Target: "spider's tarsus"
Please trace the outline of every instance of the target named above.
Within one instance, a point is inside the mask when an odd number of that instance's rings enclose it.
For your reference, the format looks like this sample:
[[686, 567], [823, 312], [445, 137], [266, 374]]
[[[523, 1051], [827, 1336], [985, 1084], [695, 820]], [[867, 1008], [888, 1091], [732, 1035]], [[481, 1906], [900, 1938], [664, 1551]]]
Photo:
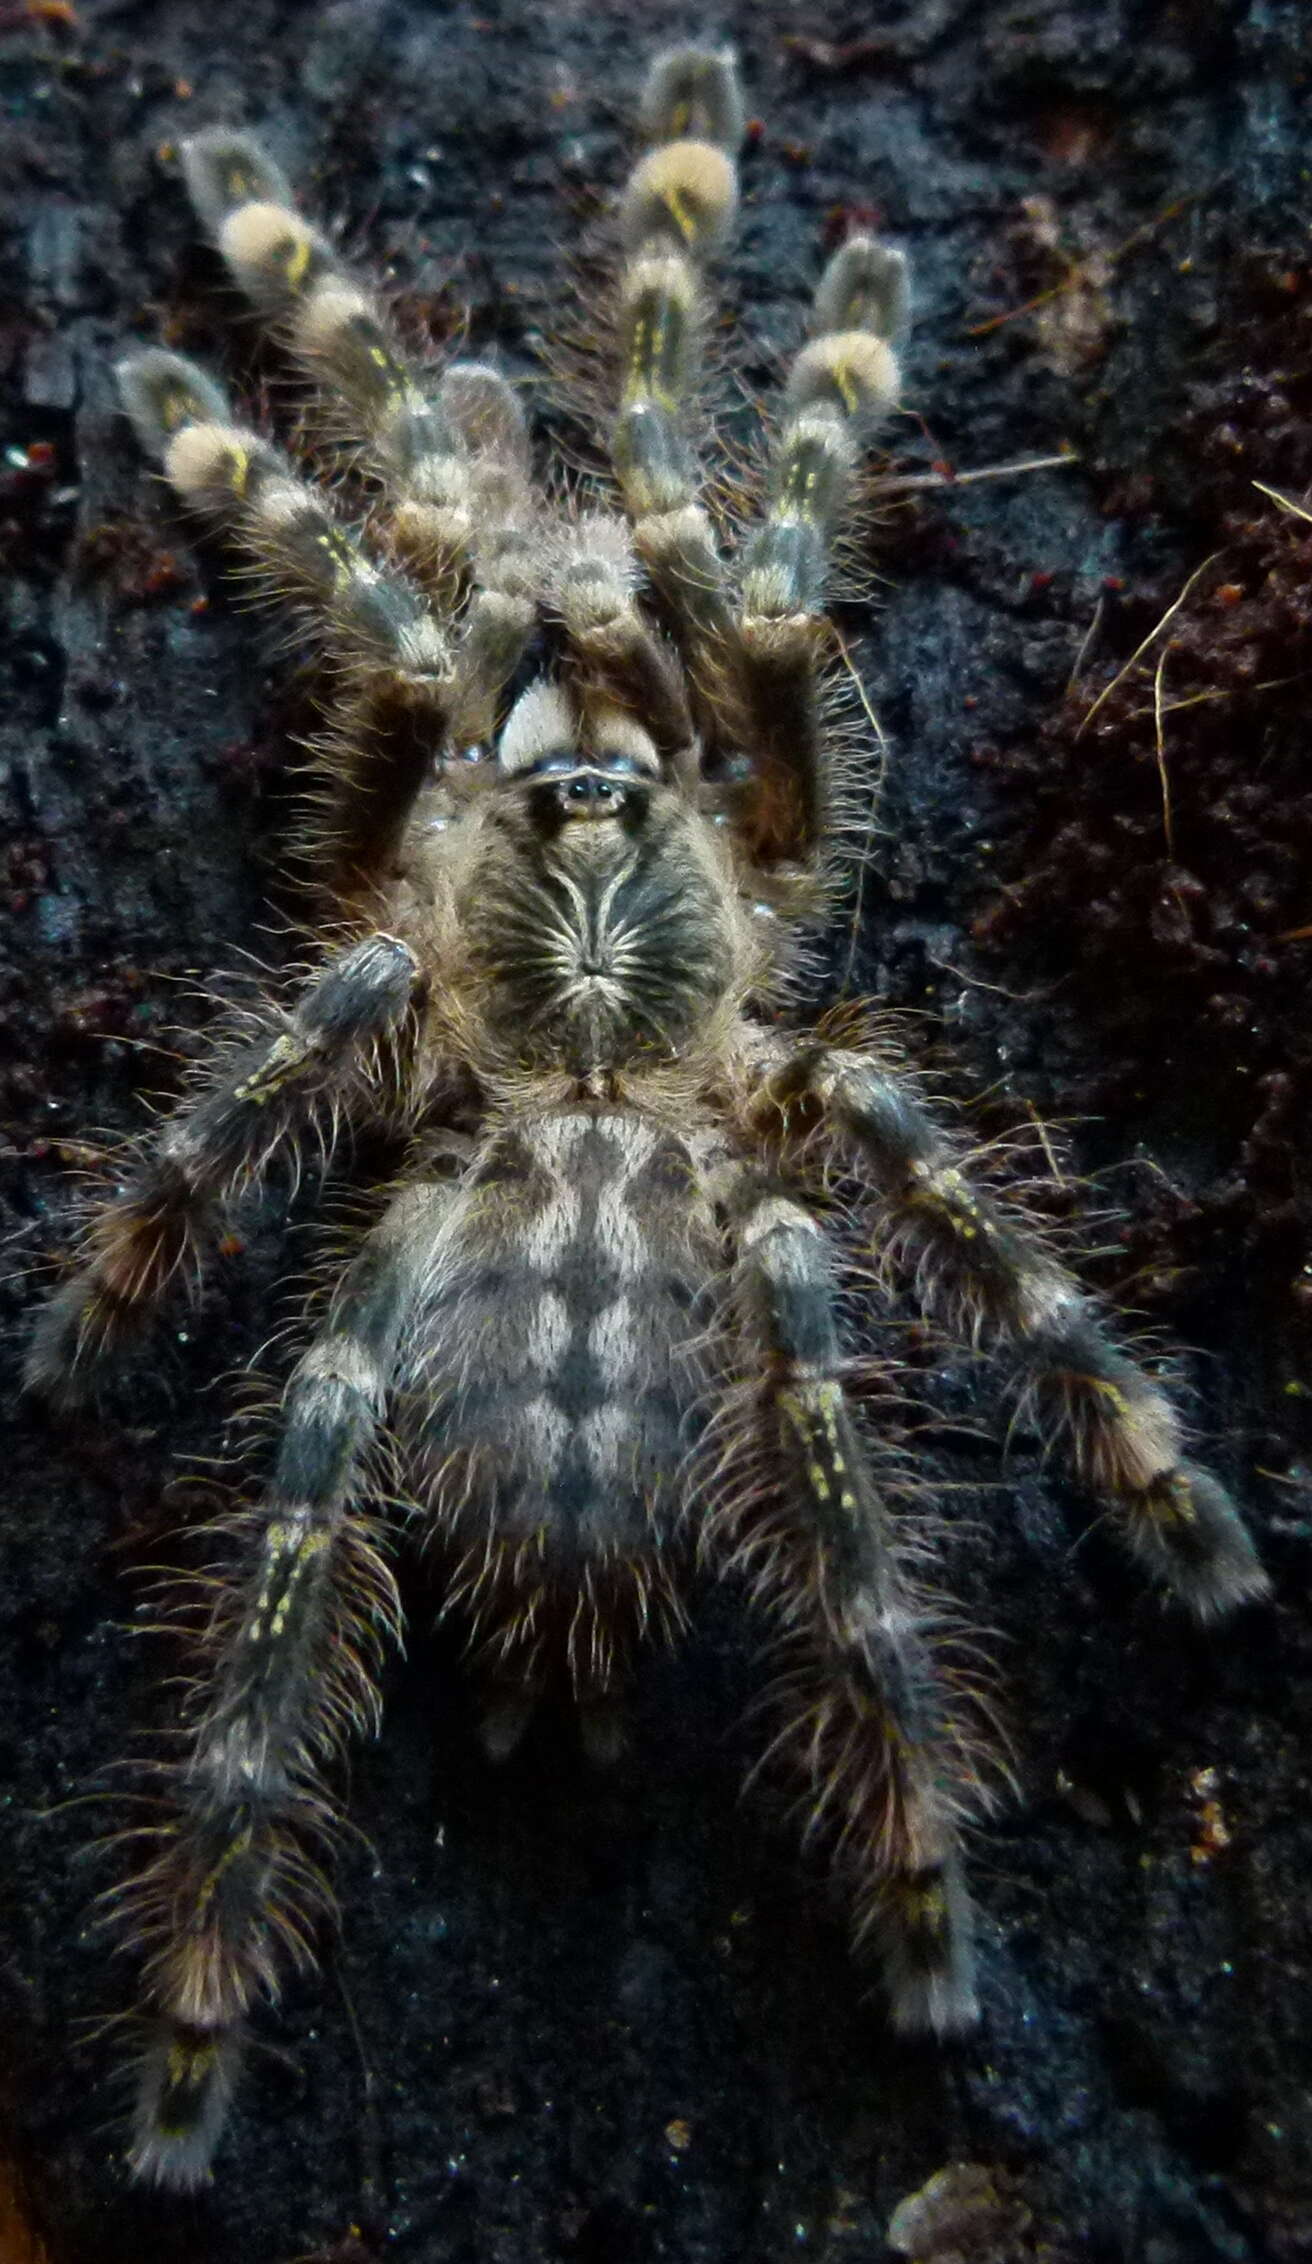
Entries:
[[235, 2029], [218, 2036], [176, 2025], [150, 2042], [139, 2059], [137, 2096], [127, 2160], [131, 2172], [144, 2183], [183, 2192], [200, 2190], [211, 2182], [213, 2156], [225, 2123], [242, 2057], [242, 2039]]
[[883, 340], [896, 341], [908, 329], [910, 318], [910, 278], [908, 261], [901, 251], [863, 233], [851, 237], [830, 257], [814, 295], [810, 329], [817, 336], [829, 333], [868, 332]]
[[1267, 1601], [1273, 1589], [1253, 1541], [1226, 1489], [1208, 1472], [1186, 1462], [1172, 1467], [1118, 1523], [1119, 1535], [1140, 1564], [1202, 1624], [1212, 1623], [1246, 1604]]
[[287, 178], [255, 136], [218, 126], [182, 140], [180, 151], [183, 173], [192, 205], [206, 230], [215, 235], [233, 210], [254, 203], [290, 209], [293, 194]]
[[980, 2010], [975, 1988], [970, 1907], [959, 1862], [952, 1860], [932, 1871], [890, 1883], [878, 1896], [871, 1913], [870, 1931], [878, 1947], [892, 2026], [901, 2035], [947, 2038], [967, 2032], [978, 2023]]
[[652, 143], [692, 138], [735, 152], [741, 144], [745, 130], [744, 102], [733, 50], [711, 49], [689, 44], [666, 49], [652, 60], [639, 100], [639, 127], [644, 139]]
[[[106, 1285], [102, 1271], [85, 1264], [41, 1309], [24, 1358], [23, 1387], [59, 1412], [70, 1412], [87, 1404], [94, 1396], [102, 1360], [136, 1337], [156, 1293], [116, 1295]], [[171, 1280], [180, 1262], [172, 1243], [156, 1269]], [[177, 1247], [190, 1256], [190, 1237], [182, 1236]]]
[[114, 371], [119, 394], [143, 452], [155, 461], [163, 463], [177, 434], [189, 425], [230, 426], [231, 412], [226, 392], [199, 367], [180, 355], [151, 347], [119, 360]]

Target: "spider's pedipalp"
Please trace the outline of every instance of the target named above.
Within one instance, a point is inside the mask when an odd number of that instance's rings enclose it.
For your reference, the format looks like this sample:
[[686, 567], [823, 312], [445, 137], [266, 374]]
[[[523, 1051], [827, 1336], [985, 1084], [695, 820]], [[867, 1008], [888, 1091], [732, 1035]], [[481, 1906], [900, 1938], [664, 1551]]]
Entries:
[[1023, 1394], [1044, 1436], [1066, 1443], [1078, 1477], [1109, 1503], [1123, 1545], [1201, 1620], [1269, 1594], [1269, 1584], [1250, 1535], [1222, 1486], [1186, 1458], [1181, 1420], [1166, 1394], [1112, 1342], [1092, 1302], [1028, 1227], [972, 1184], [948, 1138], [908, 1087], [869, 1056], [811, 1045], [767, 1080], [764, 1105], [787, 1112], [798, 1102], [820, 1108], [823, 1123], [871, 1173], [883, 1201], [881, 1249], [912, 1268], [921, 1295], [973, 1340], [1000, 1343], [1020, 1362]]
[[377, 1043], [400, 1026], [414, 994], [419, 967], [411, 950], [395, 938], [378, 934], [337, 954], [308, 986], [290, 1015], [264, 1010], [265, 1033], [234, 1050], [201, 1094], [168, 1121], [119, 1194], [101, 1207], [89, 1227], [81, 1269], [43, 1309], [30, 1346], [25, 1371], [27, 1386], [61, 1402], [78, 1396], [98, 1360], [138, 1333], [178, 1277], [195, 1286], [213, 1241], [215, 1220], [223, 1201], [263, 1175], [280, 1151], [294, 1152], [316, 1120], [326, 1141], [333, 1116], [365, 1077]]
[[831, 1268], [821, 1228], [799, 1204], [750, 1181], [740, 1194], [737, 1283], [747, 1332], [767, 1367], [761, 1419], [770, 1429], [766, 1458], [778, 1470], [768, 1510], [751, 1500], [726, 1512], [731, 1547], [770, 1566], [763, 1593], [783, 1631], [784, 1669], [775, 1692], [781, 1727], [775, 1744], [802, 1774], [811, 1834], [827, 1838], [855, 1902], [856, 1940], [879, 1957], [896, 2028], [953, 2033], [976, 2019], [968, 1903], [961, 1877], [957, 1824], [981, 1788], [933, 1666], [924, 1617], [899, 1566], [894, 1531], [845, 1399]]
[[490, 526], [521, 525], [535, 508], [531, 492], [531, 441], [528, 423], [519, 393], [503, 373], [486, 361], [460, 360], [448, 365], [437, 382], [437, 398], [469, 455], [471, 483], [477, 507], [476, 549], [486, 541]]
[[834, 254], [814, 295], [811, 342], [795, 357], [784, 392], [788, 415], [774, 455], [766, 515], [744, 552], [739, 638], [754, 776], [743, 801], [741, 821], [753, 855], [766, 865], [790, 859], [811, 866], [826, 846], [835, 823], [833, 762], [825, 738], [817, 674], [825, 631], [823, 601], [831, 544], [842, 517], [859, 450], [873, 424], [897, 399], [900, 369], [890, 340], [905, 323], [908, 299], [904, 261], [874, 239], [855, 238]]
[[574, 665], [573, 673], [585, 710], [621, 709], [647, 734], [665, 760], [691, 750], [694, 730], [689, 704], [674, 656], [642, 616], [629, 580], [605, 552], [580, 545], [578, 553], [559, 575], [556, 594]]
[[503, 484], [500, 516], [508, 519], [527, 507], [531, 450], [527, 419], [518, 394], [502, 373], [484, 361], [457, 361], [446, 369], [437, 385], [440, 400], [476, 466], [483, 473], [482, 502], [489, 507], [495, 500], [493, 478], [499, 476]]

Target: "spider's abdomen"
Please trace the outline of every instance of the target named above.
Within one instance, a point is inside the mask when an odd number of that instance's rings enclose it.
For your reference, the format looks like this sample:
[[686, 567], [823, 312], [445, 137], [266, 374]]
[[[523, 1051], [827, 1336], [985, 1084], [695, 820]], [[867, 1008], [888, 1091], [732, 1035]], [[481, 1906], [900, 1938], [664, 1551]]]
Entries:
[[418, 1450], [420, 1492], [457, 1509], [461, 1543], [493, 1541], [530, 1566], [533, 1581], [578, 1583], [581, 1571], [649, 1557], [670, 1534], [699, 1386], [697, 1342], [706, 1332], [705, 1292], [718, 1258], [716, 1231], [686, 1141], [660, 1124], [628, 1111], [580, 1108], [518, 1117], [493, 1129], [450, 1220], [431, 1298], [418, 1312], [400, 1384], [400, 1424]]

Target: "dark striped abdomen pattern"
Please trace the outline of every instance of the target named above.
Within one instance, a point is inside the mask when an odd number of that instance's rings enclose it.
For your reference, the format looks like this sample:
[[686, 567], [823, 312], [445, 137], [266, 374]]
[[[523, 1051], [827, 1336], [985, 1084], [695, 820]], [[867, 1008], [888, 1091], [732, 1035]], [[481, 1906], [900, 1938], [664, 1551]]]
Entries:
[[510, 1121], [492, 1134], [453, 1225], [448, 1265], [438, 1266], [412, 1339], [401, 1397], [418, 1415], [423, 1459], [440, 1494], [443, 1468], [458, 1468], [471, 1515], [485, 1517], [508, 1542], [539, 1534], [545, 1564], [562, 1573], [582, 1561], [645, 1554], [669, 1529], [699, 1393], [697, 1345], [707, 1326], [703, 1289], [717, 1262], [714, 1228], [706, 1205], [697, 1199], [689, 1147], [668, 1129], [632, 1113], [582, 1109]]

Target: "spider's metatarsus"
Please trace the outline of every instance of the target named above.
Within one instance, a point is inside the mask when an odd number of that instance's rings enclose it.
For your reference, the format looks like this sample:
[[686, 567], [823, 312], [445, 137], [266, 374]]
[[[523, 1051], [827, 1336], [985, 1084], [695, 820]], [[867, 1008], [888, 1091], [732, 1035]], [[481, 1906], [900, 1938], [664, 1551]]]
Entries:
[[677, 1622], [683, 1536], [747, 1570], [782, 1648], [778, 1737], [853, 1898], [857, 1944], [880, 1963], [896, 2027], [951, 2033], [977, 2015], [958, 1836], [982, 1783], [847, 1392], [829, 1235], [804, 1199], [836, 1165], [869, 1189], [862, 1240], [967, 1336], [1009, 1349], [1040, 1425], [1066, 1447], [1146, 1570], [1203, 1619], [1266, 1589], [1250, 1539], [1220, 1484], [1186, 1459], [1177, 1414], [1035, 1235], [971, 1185], [952, 1141], [880, 1050], [783, 1029], [798, 928], [823, 908], [841, 795], [824, 685], [826, 561], [865, 435], [895, 400], [908, 289], [901, 255], [859, 234], [830, 259], [787, 382], [763, 511], [727, 563], [706, 511], [689, 430], [707, 261], [730, 229], [743, 108], [729, 57], [685, 48], [656, 59], [641, 102], [647, 150], [623, 193], [611, 460], [622, 512], [543, 499], [516, 395], [484, 364], [412, 369], [374, 300], [294, 207], [286, 181], [254, 141], [217, 129], [184, 148], [189, 193], [235, 278], [309, 380], [322, 419], [353, 445], [377, 492], [367, 545], [194, 364], [161, 350], [137, 353], [118, 372], [127, 414], [174, 489], [292, 617], [320, 661], [326, 728], [311, 758], [322, 963], [287, 1012], [269, 1003], [93, 1218], [80, 1269], [42, 1314], [28, 1366], [36, 1386], [75, 1392], [182, 1274], [199, 1277], [227, 1202], [309, 1138], [368, 1121], [405, 1135], [408, 1155], [290, 1379], [274, 1473], [212, 1616], [183, 1759], [128, 1902], [149, 2014], [131, 2158], [138, 2174], [183, 2187], [205, 2177], [225, 2118], [250, 2007], [306, 1949], [324, 1884], [315, 1853], [334, 1816], [326, 1770], [344, 1732], [374, 1719], [376, 1647], [400, 1617], [378, 1530], [378, 1451], [385, 1442], [471, 1627], [489, 1750], [509, 1751], [544, 1684], [564, 1675], [599, 1756], [616, 1744], [615, 1690], [638, 1637]]

